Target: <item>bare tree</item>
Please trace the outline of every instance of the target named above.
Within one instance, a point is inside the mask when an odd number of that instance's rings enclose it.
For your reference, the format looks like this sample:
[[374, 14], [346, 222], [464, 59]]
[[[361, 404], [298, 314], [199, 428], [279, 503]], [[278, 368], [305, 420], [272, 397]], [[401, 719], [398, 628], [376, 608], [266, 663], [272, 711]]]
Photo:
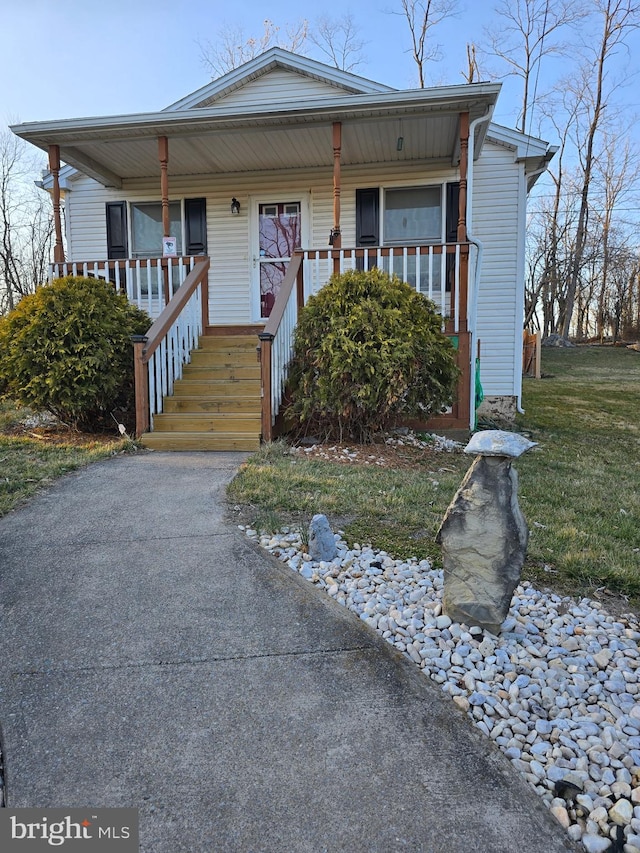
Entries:
[[597, 137], [602, 128], [611, 91], [606, 91], [606, 73], [611, 58], [624, 42], [630, 31], [639, 25], [640, 5], [630, 0], [594, 0], [597, 11], [602, 21], [601, 35], [596, 47], [594, 60], [583, 67], [575, 92], [576, 98], [584, 108], [585, 128], [578, 145], [582, 175], [579, 212], [576, 231], [575, 246], [567, 283], [567, 295], [562, 327], [558, 330], [563, 337], [568, 337], [588, 233], [589, 198], [596, 154]]
[[575, 176], [567, 161], [571, 162], [572, 150], [571, 127], [575, 117], [576, 105], [572, 99], [568, 99], [564, 91], [542, 105], [544, 117], [553, 130], [553, 135], [559, 142], [557, 151], [548, 171], [551, 184], [551, 194], [538, 198], [533, 215], [538, 228], [528, 229], [529, 248], [534, 257], [541, 250], [544, 260], [538, 268], [539, 274], [530, 286], [525, 313], [525, 326], [534, 328], [539, 307], [542, 311], [541, 328], [545, 337], [555, 331], [566, 300], [566, 281], [569, 262], [573, 249], [573, 238], [575, 231], [577, 190]]
[[514, 75], [522, 79], [522, 99], [517, 124], [518, 130], [525, 131], [530, 112], [537, 97], [536, 84], [543, 58], [552, 55], [560, 55], [566, 51], [566, 46], [558, 38], [560, 31], [584, 17], [586, 13], [583, 0], [505, 0], [499, 0], [494, 10], [500, 21], [499, 26], [486, 34], [489, 45], [486, 52], [506, 64], [507, 71], [497, 77]]
[[459, 0], [401, 0], [402, 14], [406, 19], [411, 37], [411, 51], [418, 70], [418, 79], [420, 88], [425, 88], [425, 66], [427, 62], [436, 60], [440, 58], [440, 45], [432, 40], [433, 31], [437, 25], [444, 20], [457, 14], [459, 6]]
[[225, 24], [219, 29], [215, 41], [208, 40], [199, 43], [202, 63], [210, 72], [215, 79], [249, 61], [261, 53], [272, 47], [279, 47], [298, 53], [304, 48], [308, 35], [308, 21], [304, 19], [292, 24], [286, 24], [284, 30], [268, 19], [263, 21], [263, 32], [259, 37], [247, 36], [241, 27]]
[[359, 37], [359, 29], [352, 15], [347, 13], [341, 17], [333, 19], [325, 16], [318, 18], [313, 28], [308, 31], [308, 40], [316, 46], [320, 52], [322, 58], [329, 61], [336, 68], [346, 71], [353, 71], [364, 62], [363, 51], [365, 44]]
[[479, 81], [481, 76], [478, 62], [476, 45], [473, 43], [467, 43], [466, 47], [467, 57], [467, 70], [462, 72], [462, 76], [464, 77], [466, 83], [471, 84]]
[[[604, 132], [602, 150], [594, 163], [593, 185], [598, 199], [592, 205], [592, 221], [601, 233], [601, 271], [598, 290], [596, 319], [597, 323], [597, 334], [603, 339], [605, 332], [605, 310], [612, 288], [620, 289], [615, 267], [626, 260], [632, 235], [616, 215], [622, 201], [629, 196], [640, 175], [637, 154], [631, 147], [627, 133], [622, 130]], [[623, 277], [626, 289], [628, 275], [625, 270]], [[610, 282], [610, 273], [613, 273], [614, 281]]]
[[38, 172], [38, 162], [30, 152], [26, 143], [7, 130], [0, 134], [0, 314], [13, 309], [21, 297], [31, 292], [46, 280], [52, 242], [53, 223], [51, 202], [48, 197], [35, 188], [33, 181]]

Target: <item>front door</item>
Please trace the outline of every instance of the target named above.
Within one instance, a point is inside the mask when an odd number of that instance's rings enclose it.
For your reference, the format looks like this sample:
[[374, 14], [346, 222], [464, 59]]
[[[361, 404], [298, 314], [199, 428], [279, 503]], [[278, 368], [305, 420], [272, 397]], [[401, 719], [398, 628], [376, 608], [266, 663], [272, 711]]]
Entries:
[[260, 319], [265, 319], [269, 317], [281, 284], [285, 276], [288, 264], [295, 250], [302, 246], [302, 204], [299, 200], [257, 203], [257, 253], [254, 257], [254, 285], [259, 295], [259, 311]]

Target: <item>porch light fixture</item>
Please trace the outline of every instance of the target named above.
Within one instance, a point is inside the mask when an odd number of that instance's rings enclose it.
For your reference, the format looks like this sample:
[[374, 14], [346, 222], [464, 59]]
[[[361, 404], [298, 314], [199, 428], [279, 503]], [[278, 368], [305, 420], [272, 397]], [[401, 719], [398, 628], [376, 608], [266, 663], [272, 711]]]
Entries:
[[231, 201], [231, 211], [232, 215], [239, 215], [240, 211], [240, 203], [234, 196]]

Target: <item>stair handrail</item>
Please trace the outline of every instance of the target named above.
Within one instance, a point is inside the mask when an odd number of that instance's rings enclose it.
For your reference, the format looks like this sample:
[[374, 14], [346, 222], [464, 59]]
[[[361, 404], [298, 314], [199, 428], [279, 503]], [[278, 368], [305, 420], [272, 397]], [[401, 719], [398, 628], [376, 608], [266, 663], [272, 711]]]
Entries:
[[[203, 256], [196, 259], [193, 267], [178, 290], [167, 304], [145, 335], [132, 336], [134, 351], [134, 367], [136, 422], [136, 436], [140, 436], [152, 426], [153, 414], [158, 411], [158, 400], [163, 394], [170, 393], [173, 381], [181, 375], [183, 365], [188, 361], [191, 349], [209, 323], [208, 302], [208, 273], [210, 265], [210, 257]], [[152, 360], [157, 361], [159, 353], [161, 357], [160, 369], [157, 383]], [[180, 319], [188, 312], [189, 318], [185, 329], [180, 330]]]
[[262, 424], [262, 437], [264, 441], [271, 441], [275, 420], [278, 414], [285, 387], [291, 355], [293, 336], [299, 310], [304, 303], [303, 264], [304, 251], [296, 249], [289, 263], [269, 317], [262, 332], [259, 333], [260, 344]]

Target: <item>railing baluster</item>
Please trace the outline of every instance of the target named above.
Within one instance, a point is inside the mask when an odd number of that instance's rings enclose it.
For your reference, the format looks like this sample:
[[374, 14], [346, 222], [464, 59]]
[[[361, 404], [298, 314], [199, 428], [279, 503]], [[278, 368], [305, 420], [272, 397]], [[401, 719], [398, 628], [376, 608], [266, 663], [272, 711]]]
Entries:
[[446, 301], [446, 253], [443, 251], [440, 258], [440, 291], [441, 305], [442, 329], [444, 332], [445, 324], [445, 318], [447, 314]]
[[151, 270], [151, 259], [146, 259], [146, 271], [147, 293], [147, 312], [149, 316], [153, 316], [153, 286]]
[[165, 301], [162, 277], [162, 264], [159, 258], [155, 260], [155, 283], [158, 295], [159, 313], [165, 306]]
[[156, 375], [157, 369], [156, 360], [157, 350], [153, 357], [149, 360], [148, 365], [149, 400], [150, 418], [150, 428], [153, 429], [153, 415], [157, 412], [156, 397]]
[[133, 273], [130, 261], [126, 259], [125, 266], [125, 282], [126, 286], [127, 298], [131, 303], [134, 303], [134, 288]]
[[428, 293], [429, 299], [433, 301], [433, 246], [430, 245], [428, 251]]
[[140, 260], [136, 258], [133, 272], [134, 274], [133, 285], [132, 289], [134, 294], [133, 298], [138, 306], [138, 307], [142, 309], [141, 289], [141, 272], [140, 274], [141, 267]]
[[[169, 298], [169, 302], [173, 297], [174, 293], [173, 284], [173, 273], [172, 260], [169, 256], [165, 259], [166, 261], [166, 291]], [[160, 263], [162, 264], [162, 260]]]
[[455, 290], [455, 303], [454, 324], [456, 334], [459, 330], [460, 312], [460, 244], [458, 243], [455, 248], [454, 286]]

